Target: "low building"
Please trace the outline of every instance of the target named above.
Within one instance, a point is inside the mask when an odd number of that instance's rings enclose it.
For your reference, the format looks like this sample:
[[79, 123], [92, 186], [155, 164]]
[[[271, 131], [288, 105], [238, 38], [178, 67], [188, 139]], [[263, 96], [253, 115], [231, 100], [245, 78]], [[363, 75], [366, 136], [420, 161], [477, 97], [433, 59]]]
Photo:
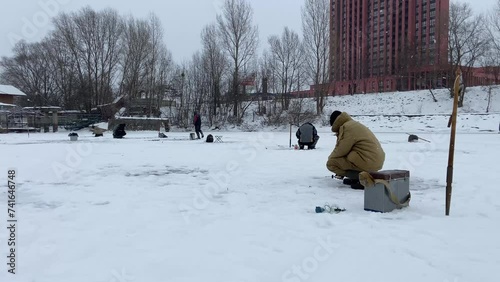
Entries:
[[14, 107], [16, 104], [15, 98], [18, 97], [22, 97], [27, 95], [15, 87], [8, 85], [0, 85], [0, 107]]
[[0, 85], [0, 133], [4, 133], [8, 131], [9, 124], [13, 124], [19, 120], [12, 118], [11, 112], [16, 106], [16, 98], [25, 96], [27, 95], [15, 87], [8, 85]]

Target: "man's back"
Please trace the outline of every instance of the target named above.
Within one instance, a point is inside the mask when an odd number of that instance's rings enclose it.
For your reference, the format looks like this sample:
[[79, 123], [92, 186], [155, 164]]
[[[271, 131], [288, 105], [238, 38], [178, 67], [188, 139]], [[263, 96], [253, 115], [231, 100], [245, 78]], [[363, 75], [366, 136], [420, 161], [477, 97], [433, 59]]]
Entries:
[[299, 140], [301, 143], [305, 143], [314, 142], [314, 127], [313, 125], [309, 123], [305, 123], [299, 128], [300, 134]]
[[361, 123], [354, 120], [346, 113], [342, 113], [336, 120], [332, 127], [332, 132], [339, 132], [336, 146], [330, 157], [332, 158], [346, 158], [353, 164], [359, 168], [366, 170], [378, 171], [382, 168], [385, 161], [385, 153], [379, 141], [371, 130]]

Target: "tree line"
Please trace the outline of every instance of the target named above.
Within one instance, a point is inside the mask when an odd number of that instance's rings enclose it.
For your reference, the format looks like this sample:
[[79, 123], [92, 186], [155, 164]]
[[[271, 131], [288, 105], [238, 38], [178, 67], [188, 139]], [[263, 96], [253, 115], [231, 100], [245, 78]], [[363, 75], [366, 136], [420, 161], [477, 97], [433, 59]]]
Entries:
[[[253, 11], [250, 0], [225, 0], [220, 11], [212, 23], [208, 23], [200, 33], [201, 47], [187, 62], [176, 63], [167, 47], [161, 21], [154, 13], [143, 19], [120, 15], [113, 9], [97, 11], [89, 7], [70, 13], [62, 13], [52, 19], [53, 30], [39, 42], [31, 43], [21, 41], [15, 46], [11, 57], [2, 57], [0, 61], [0, 82], [16, 86], [28, 95], [23, 105], [51, 105], [90, 112], [98, 106], [112, 102], [116, 97], [125, 97], [130, 100], [141, 97], [147, 101], [147, 116], [158, 116], [163, 99], [176, 101], [175, 105], [171, 105], [169, 118], [177, 125], [189, 125], [193, 110], [204, 113], [212, 124], [224, 121], [240, 122], [252, 102], [247, 95], [249, 84], [255, 83], [256, 92], [283, 93], [268, 106], [267, 112], [292, 109], [301, 113], [303, 105], [291, 103], [289, 93], [306, 89], [311, 85], [326, 85], [329, 80], [329, 28], [330, 4], [328, 0], [305, 0], [301, 9], [302, 21], [302, 35], [286, 26], [281, 33], [265, 39], [264, 53], [258, 54], [259, 30], [253, 21]], [[491, 15], [474, 14], [470, 4], [452, 2], [450, 6], [449, 35], [449, 60], [452, 69], [460, 65], [469, 68], [480, 65], [498, 70], [500, 50], [500, 19], [496, 16], [500, 11], [500, 0]], [[319, 115], [323, 113], [327, 89], [315, 86], [314, 99], [315, 103], [314, 114]]]
[[[0, 58], [0, 81], [17, 87], [29, 95], [22, 105], [50, 105], [90, 112], [100, 105], [110, 103], [117, 97], [125, 97], [130, 100], [141, 97], [147, 100], [148, 115], [158, 116], [162, 99], [168, 99], [176, 101], [171, 118], [178, 124], [187, 124], [191, 113], [196, 110], [207, 114], [212, 121], [223, 118], [240, 122], [249, 105], [246, 87], [255, 82], [256, 91], [262, 91], [262, 79], [266, 78], [267, 91], [275, 93], [288, 93], [306, 88], [312, 83], [327, 83], [328, 45], [328, 12], [329, 2], [325, 0], [306, 0], [302, 9], [305, 37], [301, 39], [296, 31], [285, 28], [282, 34], [268, 38], [269, 47], [260, 57], [258, 53], [259, 31], [253, 20], [253, 10], [249, 0], [225, 0], [221, 10], [213, 22], [206, 25], [200, 35], [202, 49], [197, 51], [188, 62], [176, 63], [167, 47], [160, 18], [152, 13], [145, 19], [121, 16], [116, 10], [110, 8], [100, 11], [87, 7], [75, 12], [62, 13], [52, 19], [53, 30], [39, 42], [29, 43], [20, 40], [13, 49], [13, 56]], [[325, 102], [319, 100], [318, 113], [322, 111]], [[287, 108], [290, 103], [283, 98], [280, 105]]]
[[[500, 80], [500, 19], [498, 16], [500, 13], [500, 0], [497, 0], [497, 3], [489, 13], [474, 13], [471, 4], [454, 2], [450, 4], [450, 11], [448, 51], [449, 60], [450, 64], [449, 77], [454, 78], [455, 71], [460, 66], [463, 73], [470, 73], [473, 67], [483, 67], [488, 75], [493, 75], [495, 84], [499, 84]], [[459, 107], [463, 107], [465, 92], [459, 98]], [[465, 84], [467, 86], [467, 78], [464, 78]], [[448, 84], [453, 85], [453, 80]]]

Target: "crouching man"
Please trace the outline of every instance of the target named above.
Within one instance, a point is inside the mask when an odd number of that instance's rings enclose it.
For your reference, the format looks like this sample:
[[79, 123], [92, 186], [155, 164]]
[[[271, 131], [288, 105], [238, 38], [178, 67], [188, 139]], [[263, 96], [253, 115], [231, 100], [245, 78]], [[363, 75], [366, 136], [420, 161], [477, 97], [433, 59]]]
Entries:
[[353, 120], [346, 112], [334, 111], [330, 118], [330, 123], [332, 130], [337, 136], [337, 140], [335, 148], [328, 158], [326, 166], [331, 172], [335, 173], [337, 178], [342, 179], [347, 176], [347, 171], [365, 171], [369, 172], [378, 171], [382, 169], [385, 159], [385, 153], [379, 141], [370, 129], [358, 122]]
[[298, 138], [298, 142], [300, 149], [304, 149], [304, 146], [308, 146], [308, 149], [315, 149], [315, 147], [319, 139], [316, 128], [310, 123], [308, 122], [309, 123], [305, 123], [301, 126], [299, 128], [296, 133], [296, 137]]

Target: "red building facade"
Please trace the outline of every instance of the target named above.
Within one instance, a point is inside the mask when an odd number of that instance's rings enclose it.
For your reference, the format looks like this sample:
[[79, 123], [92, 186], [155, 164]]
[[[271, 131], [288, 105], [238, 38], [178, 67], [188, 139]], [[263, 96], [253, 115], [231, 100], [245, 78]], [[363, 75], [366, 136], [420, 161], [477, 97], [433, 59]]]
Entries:
[[349, 94], [422, 89], [441, 86], [449, 70], [447, 66], [448, 56], [448, 36], [449, 0], [330, 0], [331, 15], [330, 24], [330, 66], [331, 94]]

